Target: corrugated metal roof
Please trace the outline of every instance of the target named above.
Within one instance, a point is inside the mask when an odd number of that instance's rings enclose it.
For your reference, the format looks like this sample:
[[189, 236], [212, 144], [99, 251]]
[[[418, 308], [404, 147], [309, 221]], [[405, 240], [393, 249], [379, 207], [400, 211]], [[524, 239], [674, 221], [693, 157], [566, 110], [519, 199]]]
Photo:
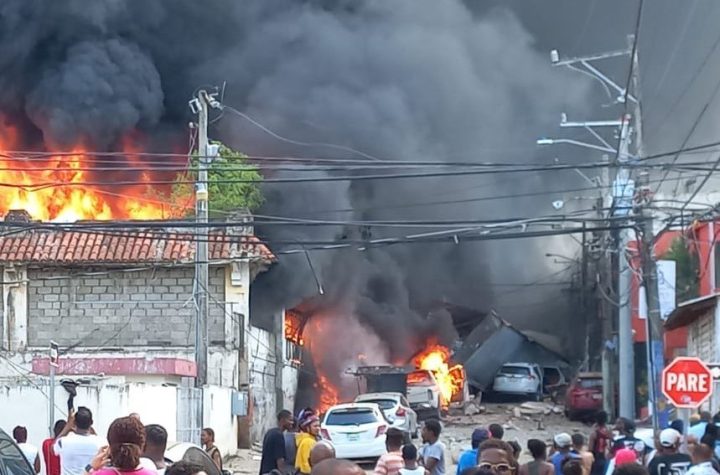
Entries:
[[669, 315], [664, 324], [666, 330], [672, 330], [687, 326], [709, 312], [714, 310], [717, 300], [720, 294], [715, 294], [705, 296], [680, 303]]
[[[33, 230], [0, 237], [0, 263], [78, 264], [119, 263], [189, 263], [194, 261], [195, 255], [194, 235], [187, 232], [147, 230], [80, 231], [74, 230]], [[234, 235], [224, 231], [211, 234], [209, 238], [209, 257], [211, 261], [223, 261], [243, 258], [263, 261], [270, 263], [276, 259], [270, 249], [255, 236]]]

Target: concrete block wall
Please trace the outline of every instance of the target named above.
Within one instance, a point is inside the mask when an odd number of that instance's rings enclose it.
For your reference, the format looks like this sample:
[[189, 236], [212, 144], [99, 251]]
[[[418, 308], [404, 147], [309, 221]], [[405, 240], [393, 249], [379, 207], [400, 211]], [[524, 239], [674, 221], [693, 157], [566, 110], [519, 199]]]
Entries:
[[[75, 345], [80, 340], [80, 346], [188, 346], [194, 343], [194, 313], [192, 300], [194, 269], [190, 267], [174, 267], [91, 276], [71, 276], [72, 269], [28, 269], [28, 345], [32, 347], [46, 347], [51, 339], [63, 346]], [[210, 312], [208, 322], [210, 341], [222, 344], [225, 339], [225, 312], [223, 303], [225, 299], [225, 273], [223, 267], [213, 267], [210, 272]], [[97, 269], [82, 269], [86, 273]]]

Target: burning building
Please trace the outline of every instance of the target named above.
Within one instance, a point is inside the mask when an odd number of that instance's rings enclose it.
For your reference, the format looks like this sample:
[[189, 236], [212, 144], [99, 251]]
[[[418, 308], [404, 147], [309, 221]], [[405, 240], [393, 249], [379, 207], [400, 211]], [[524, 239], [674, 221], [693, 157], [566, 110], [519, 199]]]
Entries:
[[[187, 101], [199, 85], [228, 83], [225, 101], [263, 125], [259, 129], [232, 112], [213, 119], [212, 135], [234, 148], [255, 156], [303, 159], [425, 161], [488, 160], [513, 162], [535, 156], [533, 143], [508, 150], [521, 137], [535, 137], [555, 123], [547, 112], [583, 102], [586, 87], [569, 82], [534, 49], [531, 36], [509, 11], [478, 15], [461, 1], [360, 2], [309, 0], [212, 1], [160, 0], [153, 2], [36, 2], [5, 0], [0, 18], [0, 170], [0, 213], [23, 208], [32, 219], [47, 221], [162, 219], [183, 214], [189, 204], [156, 197], [188, 159], [168, 152], [187, 153]], [[399, 239], [428, 229], [360, 226], [365, 222], [409, 220], [427, 221], [506, 216], [516, 209], [538, 210], [541, 206], [533, 197], [498, 200], [509, 185], [488, 177], [471, 175], [385, 181], [357, 180], [265, 184], [265, 214], [326, 222], [314, 227], [267, 226], [256, 230], [263, 240], [283, 242], [289, 253], [250, 287], [250, 278], [271, 259], [258, 243], [233, 240], [231, 246], [250, 246], [249, 254], [217, 254], [217, 289], [233, 288], [251, 308], [216, 315], [212, 339], [222, 347], [280, 353], [268, 335], [251, 333], [257, 328], [276, 331], [277, 315], [287, 308], [308, 316], [301, 333], [293, 332], [291, 360], [299, 359], [298, 347], [312, 348], [314, 377], [300, 389], [334, 388], [324, 396], [326, 403], [344, 398], [352, 383], [344, 376], [348, 364], [407, 363], [420, 351], [436, 343], [450, 348], [458, 335], [445, 313], [428, 316], [427, 305], [438, 298], [480, 309], [495, 299], [491, 280], [543, 268], [544, 243], [513, 252], [495, 243], [463, 242], [462, 235], [444, 243], [422, 241], [406, 246], [359, 246], [371, 239]], [[180, 245], [176, 231], [146, 233], [136, 222], [127, 230], [66, 233], [24, 229], [6, 243], [3, 331], [9, 349], [27, 347], [35, 359], [42, 339], [61, 333], [64, 343], [79, 348], [131, 347], [124, 335], [144, 348], [181, 346], [186, 355], [189, 329], [158, 320], [156, 302], [143, 307], [140, 285], [159, 286], [152, 296], [176, 301], [177, 317], [190, 311], [179, 296], [187, 296], [192, 249]], [[261, 357], [247, 369], [232, 356], [218, 366], [217, 378], [237, 380], [263, 384], [287, 370], [272, 371]], [[332, 178], [363, 173], [357, 169], [272, 170], [274, 178]], [[243, 399], [245, 392], [232, 400], [239, 412], [254, 404], [267, 410], [283, 395]], [[532, 175], [519, 186], [530, 192], [546, 191], [557, 176]], [[352, 250], [336, 252], [311, 243], [358, 243]], [[147, 267], [144, 283], [130, 277], [135, 266]], [[248, 264], [239, 281], [231, 269], [236, 261]], [[82, 321], [79, 308], [98, 310], [101, 314]], [[551, 323], [559, 312], [549, 309], [550, 318], [535, 318], [530, 324]], [[83, 275], [113, 271], [113, 277]], [[134, 319], [153, 322], [150, 331]], [[223, 303], [230, 297], [210, 290]], [[305, 308], [319, 294], [323, 302]], [[43, 320], [28, 323], [39, 310]], [[235, 332], [240, 321], [248, 333]], [[16, 363], [28, 370], [32, 361]], [[252, 380], [250, 370], [263, 373]]]
[[[206, 408], [225, 400], [228, 409], [235, 400], [233, 416], [222, 410], [224, 424], [212, 423], [229, 449], [259, 441], [278, 405], [284, 404], [266, 396], [269, 387], [283, 394], [282, 382], [271, 377], [276, 368], [283, 372], [282, 332], [268, 332], [249, 324], [249, 288], [256, 275], [266, 270], [276, 259], [270, 250], [252, 234], [252, 226], [231, 227], [210, 234], [208, 387], [202, 392], [191, 387], [196, 373], [194, 354], [195, 341], [194, 294], [194, 238], [185, 231], [142, 226], [137, 223], [121, 228], [85, 230], [33, 228], [27, 212], [12, 212], [5, 218], [5, 233], [0, 238], [0, 316], [2, 359], [0, 378], [11, 388], [2, 394], [2, 403], [31, 415], [25, 423], [40, 435], [47, 426], [47, 399], [34, 397], [53, 389], [43, 388], [49, 368], [47, 348], [54, 341], [61, 349], [57, 377], [83, 380], [78, 402], [95, 410], [97, 427], [105, 427], [120, 413], [139, 412], [144, 419], [163, 424], [176, 440], [194, 440], [201, 426], [210, 424], [217, 411], [207, 410], [203, 421], [193, 411], [194, 401], [204, 401]], [[2, 424], [11, 424], [11, 414], [5, 414]], [[161, 412], [147, 401], [165, 408]], [[28, 381], [40, 388], [25, 387]]]
[[[293, 354], [295, 364], [304, 366], [300, 376], [296, 403], [297, 407], [311, 406], [317, 407], [322, 411], [333, 405], [351, 400], [363, 389], [356, 372], [357, 368], [380, 367], [407, 367], [409, 384], [413, 382], [413, 369], [432, 371], [440, 387], [442, 405], [446, 408], [451, 402], [462, 398], [467, 390], [462, 365], [452, 363], [451, 349], [431, 336], [416, 339], [416, 345], [411, 341], [401, 342], [402, 339], [417, 336], [414, 330], [410, 329], [404, 334], [393, 335], [397, 340], [397, 346], [388, 340], [389, 335], [376, 333], [348, 310], [328, 307], [326, 299], [314, 297], [294, 309], [285, 312], [285, 336], [288, 355]], [[393, 352], [395, 347], [409, 348], [409, 353]]]

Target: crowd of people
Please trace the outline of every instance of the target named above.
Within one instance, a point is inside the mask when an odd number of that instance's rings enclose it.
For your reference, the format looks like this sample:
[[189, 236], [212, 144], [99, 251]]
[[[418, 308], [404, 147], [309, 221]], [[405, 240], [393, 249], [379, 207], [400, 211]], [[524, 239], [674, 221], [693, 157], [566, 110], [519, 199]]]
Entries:
[[[156, 424], [144, 425], [137, 413], [115, 419], [109, 427], [106, 437], [97, 434], [93, 426], [93, 413], [86, 407], [80, 407], [75, 411], [71, 411], [68, 420], [60, 420], [55, 423], [53, 436], [43, 441], [41, 449], [27, 443], [28, 433], [27, 428], [19, 426], [14, 428], [13, 437], [25, 458], [38, 475], [41, 471], [41, 457], [47, 475], [207, 475], [205, 467], [183, 461], [172, 462], [165, 458], [168, 439], [168, 434], [165, 428]], [[204, 428], [201, 434], [201, 441], [208, 456], [216, 466], [218, 471], [222, 472], [222, 459], [220, 451], [216, 446], [214, 431], [210, 428]]]
[[[336, 459], [335, 450], [331, 442], [323, 439], [320, 434], [320, 420], [315, 411], [307, 407], [295, 417], [287, 410], [280, 411], [277, 416], [277, 425], [266, 433], [263, 440], [260, 475], [356, 475], [365, 473], [360, 466], [346, 461]], [[381, 475], [445, 475], [445, 446], [440, 440], [442, 426], [438, 420], [430, 420], [425, 422], [422, 432], [423, 446], [418, 450], [413, 444], [405, 444], [406, 435], [397, 428], [389, 428], [386, 433], [386, 443], [387, 453], [379, 458], [375, 467], [375, 473]]]
[[[636, 427], [633, 421], [620, 417], [613, 427], [609, 427], [607, 414], [599, 413], [587, 439], [582, 433], [557, 433], [549, 444], [537, 439], [528, 440], [526, 450], [529, 461], [521, 465], [522, 447], [515, 441], [505, 441], [503, 427], [497, 424], [476, 428], [471, 435], [471, 447], [459, 455], [456, 475], [720, 475], [720, 466], [716, 452], [720, 453], [720, 439], [718, 435], [720, 416], [714, 422], [707, 412], [696, 416], [686, 438], [683, 434], [682, 421], [675, 421], [656, 436], [652, 445], [635, 436]], [[278, 424], [264, 436], [260, 475], [354, 475], [364, 473], [361, 467], [349, 462], [337, 460], [331, 442], [322, 439], [318, 415], [311, 409], [305, 409], [295, 417], [288, 411], [281, 411], [277, 418]], [[427, 420], [421, 432], [423, 445], [419, 448], [407, 443], [406, 433], [391, 427], [386, 433], [387, 453], [379, 458], [374, 469], [374, 475], [446, 475], [446, 448], [440, 440], [442, 425], [438, 420]]]
[[530, 461], [521, 465], [518, 460], [521, 452], [517, 444], [504, 442], [500, 426], [476, 429], [472, 436], [472, 448], [460, 455], [456, 475], [683, 475], [720, 475], [720, 466], [716, 452], [720, 453], [720, 440], [718, 436], [719, 417], [712, 422], [709, 414], [701, 414], [690, 428], [687, 438], [683, 436], [683, 426], [681, 421], [675, 421], [668, 427], [658, 433], [650, 445], [635, 435], [636, 427], [633, 421], [620, 417], [612, 429], [607, 425], [607, 414], [599, 413], [587, 439], [581, 433], [559, 433], [554, 436], [550, 447], [542, 440], [532, 439], [527, 442], [527, 452], [530, 456]]

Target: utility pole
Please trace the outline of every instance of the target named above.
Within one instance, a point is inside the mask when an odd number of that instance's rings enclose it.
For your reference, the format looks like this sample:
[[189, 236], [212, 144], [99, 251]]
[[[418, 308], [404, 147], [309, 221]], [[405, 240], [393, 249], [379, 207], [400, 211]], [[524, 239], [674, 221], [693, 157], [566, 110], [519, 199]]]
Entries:
[[[633, 420], [635, 416], [635, 372], [631, 301], [632, 275], [627, 251], [630, 240], [629, 231], [625, 229], [620, 229], [617, 236], [617, 251], [618, 279], [617, 291], [618, 309], [618, 366], [620, 395], [619, 400], [619, 415]], [[632, 196], [634, 185], [627, 168], [620, 168], [617, 173], [615, 184], [615, 216], [628, 216], [632, 205]], [[631, 134], [630, 121], [629, 117], [624, 117], [620, 133], [620, 156], [627, 156]], [[624, 163], [627, 159], [619, 158], [620, 163]]]
[[[631, 156], [627, 153], [630, 136], [629, 118], [625, 115], [619, 120], [609, 120], [590, 122], [568, 122], [564, 113], [560, 127], [583, 127], [594, 137], [596, 144], [567, 139], [538, 139], [538, 144], [566, 143], [616, 154], [620, 166], [614, 179], [611, 206], [612, 211], [610, 218], [628, 215], [633, 203], [634, 183], [629, 177], [629, 171], [621, 165]], [[635, 412], [634, 401], [635, 392], [634, 377], [634, 365], [631, 316], [629, 303], [630, 291], [630, 272], [625, 254], [628, 240], [626, 233], [621, 231], [616, 240], [616, 253], [619, 269], [618, 303], [619, 309], [619, 363], [620, 415], [633, 418]], [[600, 53], [583, 57], [561, 59], [557, 50], [551, 51], [551, 63], [556, 66], [565, 66], [593, 77], [601, 83], [609, 99], [615, 103], [622, 103], [626, 100], [637, 102], [636, 98], [602, 72], [595, 63], [599, 61], [623, 56], [633, 58], [633, 47], [622, 50]], [[603, 396], [605, 409], [610, 415], [614, 414], [615, 387], [613, 319], [610, 307], [605, 303], [601, 305], [602, 311], [602, 354]], [[606, 289], [612, 288], [610, 266], [612, 252], [605, 252], [606, 257], [599, 266], [598, 289], [603, 302], [608, 299]], [[617, 150], [594, 129], [609, 126], [619, 130], [621, 140]], [[607, 198], [601, 194], [599, 207], [603, 218]], [[607, 176], [605, 184], [610, 180]]]
[[[666, 403], [661, 390], [662, 371], [664, 366], [664, 331], [659, 299], [658, 278], [655, 251], [654, 216], [650, 207], [653, 198], [649, 183], [649, 176], [647, 172], [642, 172], [639, 177], [638, 182], [637, 204], [640, 212], [642, 235], [639, 243], [643, 285], [645, 289], [647, 303], [646, 330], [648, 392], [651, 405], [654, 429], [658, 431], [667, 425]], [[635, 101], [635, 130], [636, 140], [635, 144], [636, 156], [640, 157], [644, 156], [642, 119], [641, 86], [639, 74], [639, 60], [636, 47], [633, 57], [633, 73], [632, 78]], [[636, 39], [630, 35], [629, 39], [630, 45]]]
[[199, 388], [207, 384], [208, 330], [209, 298], [208, 300], [209, 284], [208, 280], [209, 266], [208, 243], [209, 238], [208, 225], [208, 170], [212, 157], [217, 155], [218, 149], [217, 145], [210, 145], [208, 139], [208, 116], [210, 107], [219, 109], [220, 105], [215, 98], [204, 90], [200, 90], [195, 98], [189, 102], [191, 110], [198, 115], [198, 177], [196, 185], [196, 221], [197, 225], [195, 235], [196, 245], [195, 266], [195, 358], [197, 373], [194, 385]]
[[195, 271], [196, 275], [195, 292], [196, 317], [195, 322], [195, 357], [197, 368], [196, 387], [202, 387], [207, 384], [208, 330], [208, 315], [209, 311], [208, 286], [209, 261], [208, 256], [208, 189], [207, 185], [208, 175], [208, 133], [207, 135], [209, 105], [208, 96], [205, 90], [200, 90], [197, 97], [198, 111], [198, 180], [196, 186], [196, 243], [196, 258]]
[[53, 341], [50, 342], [49, 359], [49, 397], [48, 428], [50, 437], [55, 437], [54, 431], [55, 413], [55, 399], [56, 377], [56, 369], [59, 364], [59, 345]]

